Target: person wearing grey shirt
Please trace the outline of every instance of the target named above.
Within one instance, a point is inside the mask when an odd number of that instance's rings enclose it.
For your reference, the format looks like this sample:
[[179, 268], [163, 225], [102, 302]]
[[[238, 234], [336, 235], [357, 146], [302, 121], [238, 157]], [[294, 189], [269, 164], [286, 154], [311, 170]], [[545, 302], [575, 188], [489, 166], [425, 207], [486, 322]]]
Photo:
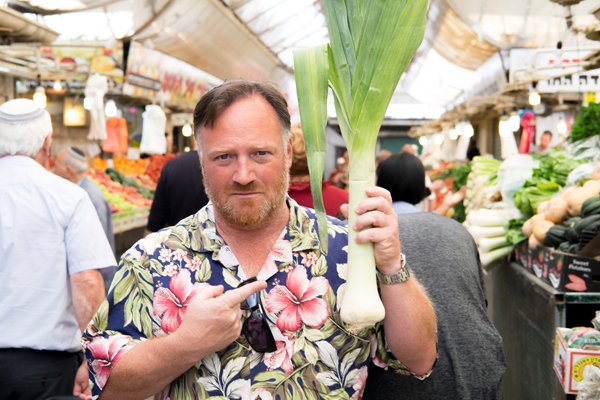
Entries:
[[[107, 238], [114, 255], [115, 252], [115, 240], [113, 232], [112, 217], [112, 213], [109, 205], [104, 195], [98, 185], [85, 176], [88, 166], [84, 152], [78, 148], [74, 147], [70, 147], [60, 151], [55, 159], [54, 170], [55, 174], [83, 188], [88, 194], [93, 204]], [[102, 272], [105, 284], [105, 289], [108, 290], [116, 269], [110, 269]]]
[[363, 399], [368, 400], [408, 399], [412, 400], [481, 399], [491, 400], [502, 399], [501, 379], [506, 369], [506, 364], [501, 337], [489, 319], [486, 310], [486, 302], [482, 271], [475, 243], [469, 233], [456, 221], [431, 213], [418, 212], [399, 216], [400, 239], [404, 253], [410, 257], [410, 267], [430, 296], [436, 313], [438, 333], [438, 359], [431, 376], [422, 381], [384, 371], [379, 368], [370, 368]]

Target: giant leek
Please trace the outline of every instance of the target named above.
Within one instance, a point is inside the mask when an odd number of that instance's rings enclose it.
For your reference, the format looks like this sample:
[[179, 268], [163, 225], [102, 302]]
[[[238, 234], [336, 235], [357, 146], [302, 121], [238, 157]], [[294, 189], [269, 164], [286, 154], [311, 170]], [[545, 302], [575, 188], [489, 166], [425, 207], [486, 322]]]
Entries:
[[[404, 70], [423, 38], [428, 0], [323, 0], [331, 45], [294, 51], [294, 63], [300, 114], [307, 151], [313, 197], [318, 219], [319, 234], [323, 251], [327, 251], [327, 228], [320, 190], [326, 142], [325, 137], [327, 84], [332, 90], [337, 117], [349, 154], [349, 228], [359, 216], [353, 212], [358, 203], [367, 198], [365, 189], [375, 184], [375, 150], [378, 133], [387, 108]], [[350, 228], [349, 233], [347, 285], [341, 308], [341, 317], [353, 332], [372, 326], [385, 317], [385, 311], [377, 290], [373, 244], [355, 244], [356, 232]]]

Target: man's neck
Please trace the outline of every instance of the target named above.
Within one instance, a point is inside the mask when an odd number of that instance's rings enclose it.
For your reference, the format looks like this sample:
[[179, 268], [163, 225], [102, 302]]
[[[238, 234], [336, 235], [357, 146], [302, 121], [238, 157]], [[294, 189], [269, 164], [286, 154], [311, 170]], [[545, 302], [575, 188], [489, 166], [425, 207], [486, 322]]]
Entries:
[[76, 184], [85, 176], [85, 172], [83, 173], [82, 173], [74, 175], [72, 179], [71, 178], [71, 182]]
[[290, 212], [286, 202], [284, 203], [272, 216], [261, 223], [250, 227], [243, 227], [233, 223], [224, 218], [215, 210], [215, 223], [219, 232], [224, 238], [227, 237], [237, 239], [242, 239], [250, 237], [256, 237], [258, 233], [261, 236], [268, 235], [276, 231], [278, 235], [288, 223]]

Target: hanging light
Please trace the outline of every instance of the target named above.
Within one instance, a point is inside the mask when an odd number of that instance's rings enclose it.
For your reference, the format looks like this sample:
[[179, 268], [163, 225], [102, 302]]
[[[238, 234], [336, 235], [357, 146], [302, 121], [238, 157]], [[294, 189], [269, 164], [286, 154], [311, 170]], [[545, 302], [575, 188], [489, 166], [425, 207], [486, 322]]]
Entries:
[[419, 144], [422, 146], [426, 146], [427, 144], [427, 137], [423, 136], [422, 135], [419, 139]]
[[65, 118], [70, 121], [72, 121], [76, 120], [77, 116], [77, 114], [73, 107], [67, 110], [65, 114]]
[[189, 152], [191, 150], [189, 146], [187, 146], [184, 148], [184, 152]]
[[562, 118], [561, 118], [558, 123], [557, 126], [557, 130], [559, 134], [563, 135], [567, 133], [568, 128], [566, 123], [564, 119]]
[[539, 94], [536, 89], [537, 83], [538, 82], [532, 82], [532, 89], [529, 94], [529, 104], [533, 106], [539, 105], [541, 101], [541, 98]]
[[83, 105], [84, 109], [89, 110], [91, 110], [91, 106], [90, 101], [88, 97], [84, 97], [83, 101]]
[[471, 123], [466, 121], [463, 130], [463, 134], [467, 136], [468, 137], [472, 137], [474, 134], [474, 129]]
[[109, 118], [116, 117], [117, 113], [117, 109], [115, 101], [111, 99], [110, 99], [106, 102], [105, 109], [105, 116]]
[[439, 133], [435, 135], [435, 137], [434, 141], [435, 145], [439, 145], [438, 146], [442, 144], [444, 139], [443, 135], [440, 133]]
[[43, 86], [38, 86], [35, 91], [33, 98], [34, 103], [39, 107], [42, 108], [46, 108], [46, 97], [45, 90]]
[[449, 132], [449, 139], [454, 140], [456, 140], [458, 137], [458, 131], [455, 129], [451, 129]]
[[189, 124], [182, 126], [182, 135], [186, 137], [190, 137], [192, 134], [192, 129], [190, 125]]
[[517, 132], [519, 130], [520, 126], [520, 118], [516, 108], [513, 108], [513, 110], [510, 115], [509, 122], [510, 128], [513, 132]]
[[504, 111], [499, 121], [499, 132], [500, 136], [505, 136], [509, 135], [511, 131], [509, 118], [505, 111]]
[[53, 89], [57, 91], [61, 91], [62, 89], [61, 81], [59, 80], [55, 80], [53, 87]]
[[459, 136], [463, 134], [463, 129], [464, 121], [463, 123], [462, 121], [457, 123], [454, 129], [456, 133], [457, 136]]

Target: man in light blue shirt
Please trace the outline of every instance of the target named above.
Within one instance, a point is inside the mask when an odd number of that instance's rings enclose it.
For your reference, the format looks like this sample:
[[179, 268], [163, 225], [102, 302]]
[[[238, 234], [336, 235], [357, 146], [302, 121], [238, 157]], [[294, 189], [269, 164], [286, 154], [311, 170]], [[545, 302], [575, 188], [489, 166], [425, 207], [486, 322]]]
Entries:
[[115, 259], [88, 194], [81, 187], [56, 176], [42, 167], [47, 163], [52, 131], [50, 115], [29, 99], [17, 99], [0, 104], [0, 398], [45, 399], [52, 396], [90, 393], [86, 367], [80, 368], [80, 334], [104, 299], [104, 285], [100, 270], [115, 267]]

